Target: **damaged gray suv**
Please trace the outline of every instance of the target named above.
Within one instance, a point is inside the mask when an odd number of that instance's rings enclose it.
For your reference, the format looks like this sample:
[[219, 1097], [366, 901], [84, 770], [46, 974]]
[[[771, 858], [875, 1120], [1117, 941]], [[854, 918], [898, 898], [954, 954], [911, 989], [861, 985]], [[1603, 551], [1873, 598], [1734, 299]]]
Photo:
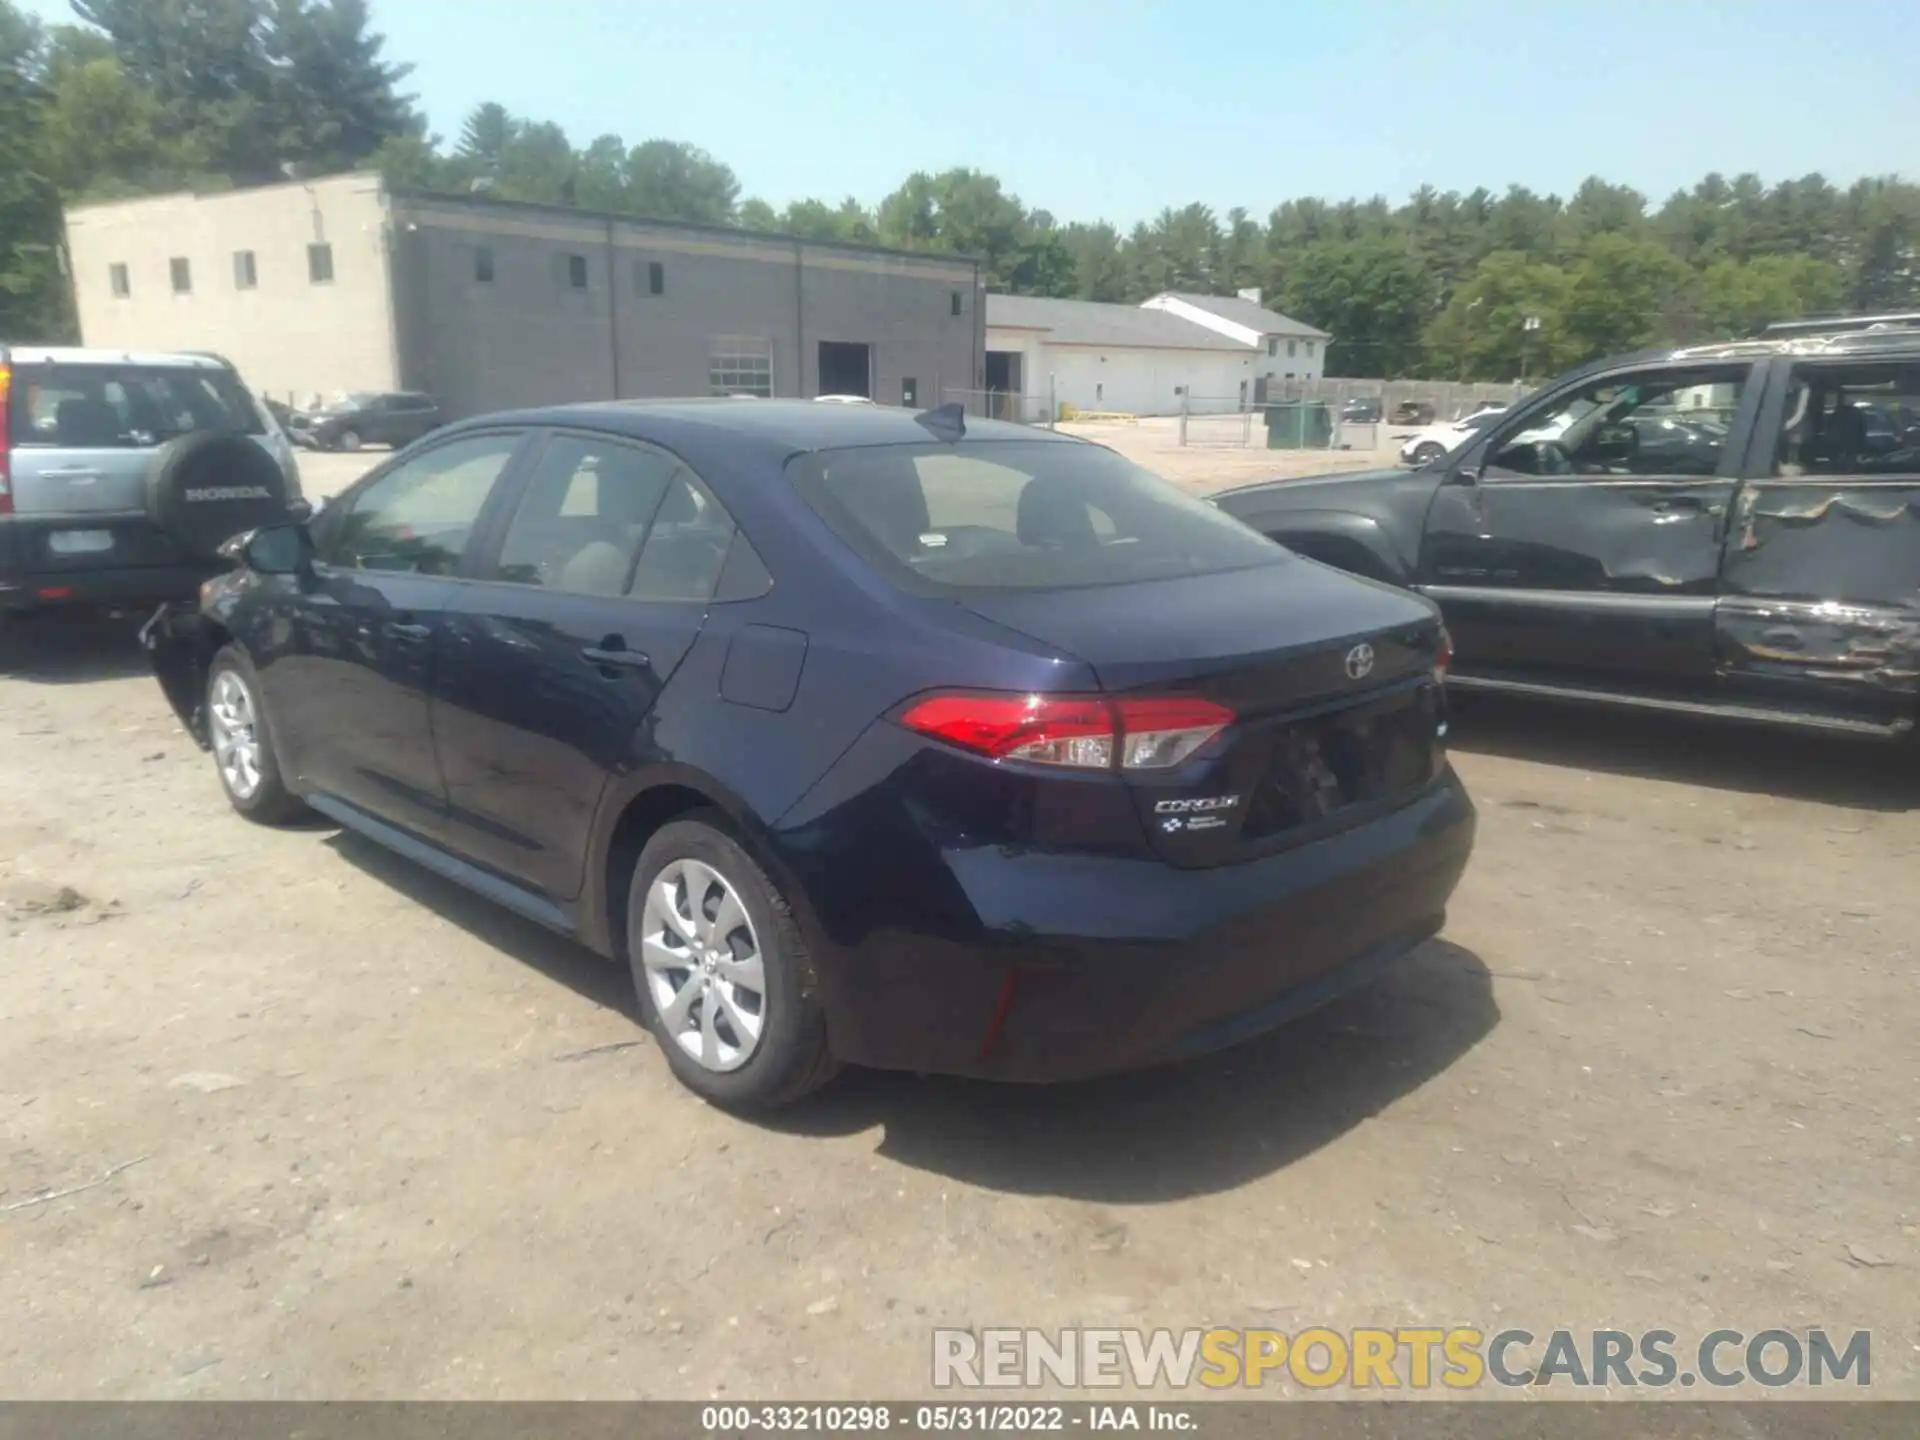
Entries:
[[1920, 313], [1778, 324], [1757, 338], [1604, 359], [1551, 381], [1451, 451], [1408, 469], [1290, 479], [1215, 495], [1220, 508], [1297, 552], [1362, 575], [1408, 587], [1438, 602], [1456, 648], [1449, 688], [1639, 708], [1871, 738], [1911, 737], [1920, 718]]

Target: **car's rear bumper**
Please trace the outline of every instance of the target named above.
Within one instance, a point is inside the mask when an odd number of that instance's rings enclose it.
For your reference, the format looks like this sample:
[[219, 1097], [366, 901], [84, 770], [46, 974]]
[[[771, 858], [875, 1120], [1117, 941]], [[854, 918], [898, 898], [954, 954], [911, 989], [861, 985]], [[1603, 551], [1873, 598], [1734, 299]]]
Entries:
[[835, 1053], [853, 1064], [1021, 1081], [1061, 1081], [1187, 1058], [1252, 1038], [1362, 983], [1436, 933], [1471, 851], [1476, 816], [1451, 768], [1410, 803], [1384, 817], [1258, 860], [1191, 871], [1140, 858], [1007, 851], [993, 846], [941, 850], [942, 878], [930, 897], [929, 913], [950, 913], [961, 896], [979, 922], [974, 936], [955, 935], [951, 922], [897, 925], [843, 945], [821, 937], [820, 984]]
[[[71, 605], [118, 605], [145, 607], [165, 601], [193, 599], [200, 583], [218, 567], [191, 563], [145, 514], [114, 511], [10, 515], [0, 521], [0, 609], [21, 611]], [[77, 543], [99, 548], [73, 549]]]

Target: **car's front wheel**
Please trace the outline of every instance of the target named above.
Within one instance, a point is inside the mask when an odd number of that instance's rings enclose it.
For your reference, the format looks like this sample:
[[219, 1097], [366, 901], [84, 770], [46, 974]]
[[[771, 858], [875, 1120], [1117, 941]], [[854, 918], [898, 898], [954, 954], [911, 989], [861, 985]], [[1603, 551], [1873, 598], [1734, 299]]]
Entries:
[[261, 824], [281, 824], [298, 817], [305, 806], [286, 789], [275, 757], [268, 724], [254, 671], [239, 648], [229, 645], [217, 654], [208, 673], [206, 704], [207, 733], [221, 783], [234, 810]]
[[355, 452], [359, 450], [363, 442], [360, 434], [351, 428], [341, 431], [335, 442], [337, 449], [348, 452]]
[[786, 901], [716, 812], [703, 812], [664, 825], [645, 845], [633, 875], [628, 902], [627, 946], [641, 1011], [676, 1075], [688, 1087], [718, 1105], [742, 1109], [767, 1109], [791, 1103], [824, 1084], [834, 1073], [813, 963]]
[[1434, 442], [1424, 442], [1415, 448], [1411, 455], [1412, 462], [1417, 466], [1429, 465], [1443, 456], [1446, 452], [1442, 446]]

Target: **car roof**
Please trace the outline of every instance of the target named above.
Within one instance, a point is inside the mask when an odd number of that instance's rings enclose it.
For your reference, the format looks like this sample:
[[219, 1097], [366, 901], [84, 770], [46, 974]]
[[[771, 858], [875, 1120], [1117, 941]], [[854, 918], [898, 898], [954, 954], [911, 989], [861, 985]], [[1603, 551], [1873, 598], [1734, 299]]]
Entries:
[[[601, 402], [499, 412], [469, 420], [464, 424], [505, 423], [589, 428], [646, 440], [664, 440], [673, 432], [697, 431], [710, 442], [727, 436], [786, 454], [851, 447], [928, 443], [937, 439], [916, 417], [927, 412], [885, 405], [820, 404], [810, 400], [693, 398], [689, 399]], [[1042, 428], [968, 416], [964, 423], [965, 439], [1044, 441], [1066, 444], [1086, 443]]]
[[0, 357], [16, 364], [124, 365], [222, 370], [230, 368], [225, 360], [204, 352], [150, 351], [16, 344], [0, 347]]

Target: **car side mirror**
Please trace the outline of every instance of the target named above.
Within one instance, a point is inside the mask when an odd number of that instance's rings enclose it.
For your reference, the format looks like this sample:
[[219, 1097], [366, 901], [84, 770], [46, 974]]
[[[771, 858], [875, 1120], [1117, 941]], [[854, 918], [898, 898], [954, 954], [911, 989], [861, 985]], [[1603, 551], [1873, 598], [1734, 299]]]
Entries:
[[303, 524], [310, 520], [315, 512], [314, 506], [304, 498], [292, 500], [287, 506], [287, 510], [290, 520], [296, 524]]
[[1483, 469], [1483, 458], [1476, 454], [1464, 457], [1451, 467], [1444, 483], [1454, 485], [1463, 485], [1470, 486], [1478, 483]]
[[246, 536], [240, 548], [240, 558], [255, 572], [266, 575], [295, 575], [308, 573], [312, 568], [313, 546], [311, 538], [303, 525], [287, 524], [259, 528]]

